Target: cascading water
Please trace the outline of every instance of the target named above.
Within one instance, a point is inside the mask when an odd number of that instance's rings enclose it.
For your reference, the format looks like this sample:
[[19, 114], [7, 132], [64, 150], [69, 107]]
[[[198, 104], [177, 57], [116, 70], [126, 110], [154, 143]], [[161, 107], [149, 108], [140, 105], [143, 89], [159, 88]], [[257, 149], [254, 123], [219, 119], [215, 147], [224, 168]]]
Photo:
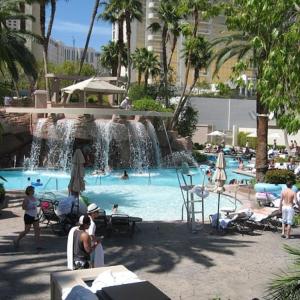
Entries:
[[142, 123], [133, 121], [128, 123], [128, 129], [130, 149], [131, 161], [131, 167], [138, 170], [138, 171], [142, 171], [146, 169], [150, 166], [150, 159], [152, 144], [150, 140], [149, 136], [145, 127]]
[[198, 164], [194, 158], [193, 157], [191, 152], [181, 151], [176, 151], [178, 152], [173, 152], [172, 155], [169, 155], [164, 158], [164, 165], [167, 167], [175, 167], [173, 166], [179, 167], [184, 163], [186, 163], [191, 166], [198, 168]]
[[57, 143], [59, 143], [58, 147], [59, 151], [58, 159], [57, 164], [58, 162], [58, 167], [64, 171], [70, 170], [73, 149], [74, 139], [75, 141], [76, 125], [76, 121], [72, 119], [62, 119], [57, 122], [56, 128], [57, 136], [58, 136]]
[[95, 121], [96, 129], [96, 136], [94, 145], [95, 149], [95, 161], [94, 168], [97, 170], [105, 170], [108, 168], [109, 152], [110, 140], [112, 135], [111, 134], [112, 122], [105, 122], [101, 120], [97, 120]]
[[46, 166], [49, 168], [58, 167], [58, 159], [60, 151], [59, 147], [60, 145], [59, 139], [57, 133], [56, 126], [57, 125], [52, 123], [48, 125], [48, 130], [47, 149], [47, 153], [48, 153], [47, 157], [47, 161]]
[[42, 132], [47, 119], [38, 119], [38, 121], [35, 130], [33, 134], [33, 140], [31, 148], [30, 158], [27, 159], [24, 164], [25, 168], [31, 171], [32, 171], [39, 167], [39, 161], [41, 148], [42, 140]]
[[160, 167], [161, 163], [161, 155], [159, 142], [157, 137], [155, 129], [152, 123], [151, 123], [148, 119], [146, 124], [147, 126], [147, 130], [152, 143], [152, 146], [154, 154], [155, 163], [157, 167]]

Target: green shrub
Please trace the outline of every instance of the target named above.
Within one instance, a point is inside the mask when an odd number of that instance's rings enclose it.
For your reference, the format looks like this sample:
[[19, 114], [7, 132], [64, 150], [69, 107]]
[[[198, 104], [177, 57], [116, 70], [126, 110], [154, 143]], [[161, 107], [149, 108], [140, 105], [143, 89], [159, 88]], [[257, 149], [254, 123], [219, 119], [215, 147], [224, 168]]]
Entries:
[[181, 136], [192, 136], [196, 129], [196, 127], [198, 120], [198, 111], [194, 110], [191, 106], [185, 106], [180, 114], [178, 121], [177, 127], [176, 128], [178, 132]]
[[238, 134], [238, 145], [241, 147], [245, 147], [247, 140], [250, 148], [255, 149], [257, 144], [257, 138], [255, 137], [248, 137], [248, 134], [250, 133], [240, 132]]
[[194, 150], [192, 153], [193, 158], [195, 159], [197, 163], [203, 163], [207, 161], [207, 156], [205, 154], [199, 153], [200, 152]]
[[266, 183], [279, 184], [285, 184], [289, 181], [293, 183], [293, 185], [296, 181], [296, 178], [294, 173], [292, 171], [281, 169], [275, 169], [271, 170], [266, 171], [265, 180]]
[[144, 87], [145, 86], [134, 84], [130, 86], [128, 93], [128, 95], [131, 101], [139, 100], [143, 98], [147, 97], [147, 92]]
[[167, 112], [172, 111], [172, 110], [164, 108], [162, 104], [160, 102], [156, 101], [149, 97], [142, 98], [144, 99], [134, 101], [133, 106], [133, 110], [140, 111], [152, 111], [163, 112]]

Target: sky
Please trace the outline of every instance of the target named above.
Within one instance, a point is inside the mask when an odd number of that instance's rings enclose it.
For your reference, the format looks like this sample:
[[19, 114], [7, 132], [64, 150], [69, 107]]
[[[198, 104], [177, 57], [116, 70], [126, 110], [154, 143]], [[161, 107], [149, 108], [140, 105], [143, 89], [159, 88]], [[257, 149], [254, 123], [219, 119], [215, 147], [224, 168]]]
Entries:
[[[55, 18], [52, 31], [52, 38], [64, 42], [67, 46], [72, 46], [74, 41], [76, 47], [84, 47], [85, 42], [94, 5], [95, 0], [58, 0]], [[106, 45], [112, 36], [111, 23], [95, 20], [94, 26], [89, 45], [97, 51], [100, 51], [102, 45]], [[49, 8], [48, 10], [48, 16], [49, 14]], [[100, 7], [101, 11], [102, 7]]]

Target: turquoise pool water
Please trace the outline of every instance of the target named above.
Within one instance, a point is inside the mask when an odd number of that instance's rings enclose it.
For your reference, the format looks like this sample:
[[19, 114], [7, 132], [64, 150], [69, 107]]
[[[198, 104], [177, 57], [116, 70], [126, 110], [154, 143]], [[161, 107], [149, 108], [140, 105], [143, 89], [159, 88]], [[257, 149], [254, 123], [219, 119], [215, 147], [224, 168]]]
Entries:
[[[161, 220], [168, 221], [181, 219], [181, 213], [183, 201], [175, 169], [154, 169], [147, 173], [140, 174], [133, 171], [128, 171], [129, 175], [129, 180], [120, 180], [122, 170], [112, 172], [111, 174], [104, 176], [94, 176], [87, 170], [85, 178], [86, 190], [83, 194], [87, 196], [91, 201], [95, 202], [109, 214], [114, 203], [119, 203], [119, 211], [130, 215], [142, 217], [145, 220]], [[57, 194], [58, 199], [67, 193], [67, 188], [70, 178], [69, 174], [56, 171], [39, 170], [35, 171], [20, 171], [11, 170], [7, 171], [0, 171], [0, 175], [6, 178], [5, 187], [8, 191], [16, 189], [21, 190], [40, 179], [42, 186], [36, 186], [36, 192], [40, 195], [47, 191], [53, 191]], [[205, 212], [206, 218], [210, 214], [215, 213], [217, 209], [217, 194], [211, 193], [209, 197], [205, 199]], [[202, 184], [203, 180], [203, 174], [200, 169], [193, 169], [193, 184]], [[234, 201], [227, 196], [221, 196], [221, 207], [234, 207]], [[233, 178], [242, 179], [247, 178], [232, 173], [232, 169], [228, 168], [227, 171], [228, 181]], [[207, 183], [207, 178], [204, 179], [205, 183]], [[189, 181], [188, 176], [185, 180]]]

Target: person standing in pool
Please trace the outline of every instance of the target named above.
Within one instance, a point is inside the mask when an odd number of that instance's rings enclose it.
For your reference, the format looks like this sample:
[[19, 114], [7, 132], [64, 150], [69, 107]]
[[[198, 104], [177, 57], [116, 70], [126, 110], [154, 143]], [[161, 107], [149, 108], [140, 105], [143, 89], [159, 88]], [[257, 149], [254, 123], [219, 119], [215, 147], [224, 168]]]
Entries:
[[126, 170], [124, 170], [124, 172], [122, 176], [121, 177], [122, 180], [128, 180], [129, 178], [128, 174]]
[[38, 216], [37, 208], [38, 202], [36, 198], [34, 196], [34, 187], [30, 186], [28, 186], [25, 191], [26, 196], [25, 197], [23, 201], [22, 206], [23, 210], [25, 210], [24, 219], [25, 227], [24, 231], [20, 233], [18, 237], [14, 241], [15, 248], [16, 247], [20, 246], [19, 245], [20, 240], [29, 232], [32, 225], [33, 225], [35, 238], [36, 247], [37, 249], [41, 249], [39, 242], [40, 238], [40, 232]]

